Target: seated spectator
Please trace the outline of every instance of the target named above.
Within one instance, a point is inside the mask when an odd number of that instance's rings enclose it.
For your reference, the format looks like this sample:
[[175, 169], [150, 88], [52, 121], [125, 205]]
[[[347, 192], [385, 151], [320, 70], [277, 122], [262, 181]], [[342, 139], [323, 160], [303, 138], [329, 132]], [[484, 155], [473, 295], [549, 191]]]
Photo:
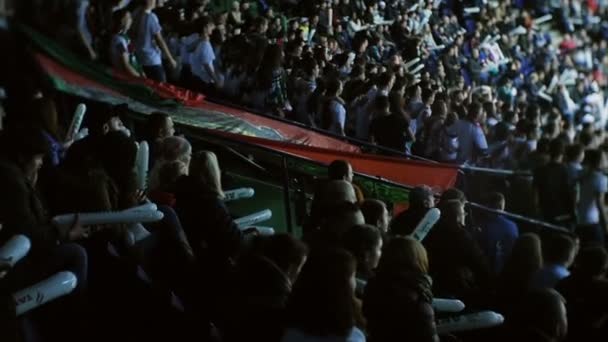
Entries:
[[169, 163], [175, 161], [179, 161], [183, 163], [188, 167], [189, 167], [192, 154], [192, 148], [190, 143], [184, 138], [176, 136], [171, 136], [162, 140], [160, 146], [160, 152], [157, 160], [149, 175], [148, 185], [148, 189], [153, 190], [157, 190], [159, 186], [159, 176], [160, 170], [165, 163]]
[[160, 167], [158, 176], [159, 178], [159, 184], [157, 189], [149, 191], [148, 196], [154, 203], [171, 207], [175, 207], [175, 194], [174, 196], [176, 182], [180, 177], [188, 174], [188, 168], [182, 161], [174, 161], [172, 162], [164, 163], [162, 167]]
[[608, 254], [603, 247], [589, 247], [581, 250], [576, 259], [571, 275], [558, 283], [557, 290], [565, 297], [568, 314], [569, 340], [574, 341], [581, 340], [600, 341], [607, 331], [608, 309], [608, 281], [605, 276], [608, 269]]
[[356, 192], [357, 202], [363, 201], [364, 196], [362, 190], [355, 184], [353, 182], [354, 175], [352, 166], [348, 161], [342, 160], [335, 160], [328, 166], [328, 176], [329, 180], [344, 180], [352, 184]]
[[355, 297], [356, 260], [351, 254], [341, 249], [315, 252], [311, 253], [294, 286], [287, 305], [286, 320], [286, 330], [281, 341], [286, 342], [311, 341], [344, 341], [361, 342], [366, 340], [362, 329], [362, 318]]
[[343, 244], [344, 248], [353, 254], [357, 262], [357, 294], [362, 295], [363, 291], [358, 292], [361, 288], [359, 284], [367, 281], [373, 274], [377, 266], [382, 253], [382, 237], [377, 227], [367, 225], [357, 225], [352, 227], [344, 233], [343, 240]]
[[[514, 244], [519, 235], [518, 227], [515, 223], [504, 216], [496, 213], [485, 212], [480, 215], [482, 219], [478, 222], [481, 228], [477, 235], [477, 239], [486, 256], [488, 257], [491, 267], [495, 274], [500, 274], [505, 262], [509, 258]], [[500, 193], [496, 192], [488, 194], [485, 202], [486, 206], [492, 209], [503, 212], [505, 208], [505, 197]]]
[[498, 277], [497, 286], [497, 303], [498, 311], [507, 317], [511, 314], [513, 301], [519, 298], [529, 290], [534, 276], [542, 267], [543, 262], [540, 238], [536, 234], [530, 233], [520, 235], [514, 245], [511, 254], [507, 259], [501, 273]]
[[149, 145], [149, 168], [153, 169], [155, 163], [162, 155], [162, 141], [166, 138], [174, 136], [175, 132], [174, 123], [170, 115], [165, 113], [155, 112], [148, 117], [146, 124], [146, 130], [145, 139]]
[[562, 234], [549, 237], [543, 245], [543, 257], [544, 263], [542, 268], [533, 276], [531, 286], [536, 289], [547, 288], [555, 288], [558, 282], [570, 275], [569, 268], [573, 262], [576, 255], [576, 245], [574, 240], [568, 236]]
[[425, 239], [424, 244], [429, 254], [430, 272], [434, 280], [434, 291], [441, 296], [452, 296], [473, 302], [481, 296], [489, 284], [490, 280], [490, 270], [488, 262], [480, 247], [465, 228], [465, 215], [464, 204], [458, 201], [440, 202], [441, 218]]
[[225, 341], [242, 341], [250, 339], [261, 341], [280, 341], [284, 320], [284, 311], [291, 291], [307, 258], [308, 250], [305, 244], [289, 234], [278, 234], [270, 237], [259, 237], [257, 245], [250, 254], [240, 258], [234, 273], [234, 279], [230, 282], [227, 300], [225, 325], [223, 329]]
[[518, 298], [515, 313], [507, 323], [507, 332], [504, 336], [506, 341], [563, 341], [566, 337], [568, 333], [568, 326], [566, 304], [564, 298], [556, 291], [552, 289], [542, 289], [529, 292], [522, 297]]
[[365, 223], [376, 227], [379, 229], [383, 237], [387, 235], [388, 231], [389, 224], [391, 220], [390, 215], [387, 208], [385, 203], [379, 200], [375, 199], [365, 199], [361, 205], [361, 210], [365, 218]]
[[358, 205], [355, 204], [350, 201], [343, 201], [324, 207], [321, 217], [321, 220], [318, 228], [307, 233], [303, 238], [311, 247], [328, 248], [334, 248], [342, 245], [344, 236], [353, 226], [366, 224], [364, 218]]
[[409, 237], [393, 237], [384, 248], [382, 256], [375, 276], [370, 279], [365, 289], [363, 304], [363, 311], [367, 320], [370, 340], [375, 341], [439, 341], [435, 326], [433, 309], [431, 305], [433, 297], [431, 290], [432, 281], [428, 275], [429, 266], [426, 251], [421, 243]]
[[175, 194], [176, 200], [176, 210], [194, 253], [199, 262], [207, 264], [213, 269], [223, 270], [232, 263], [238, 255], [240, 251], [243, 234], [230, 215], [223, 201], [224, 195], [221, 184], [221, 173], [216, 155], [208, 151], [199, 151], [193, 155], [187, 176], [183, 176], [177, 181]]
[[415, 188], [410, 191], [409, 200], [409, 208], [395, 217], [391, 222], [389, 231], [393, 235], [407, 236], [411, 234], [429, 209], [433, 208], [435, 205], [434, 195], [429, 187], [425, 186], [421, 186]]

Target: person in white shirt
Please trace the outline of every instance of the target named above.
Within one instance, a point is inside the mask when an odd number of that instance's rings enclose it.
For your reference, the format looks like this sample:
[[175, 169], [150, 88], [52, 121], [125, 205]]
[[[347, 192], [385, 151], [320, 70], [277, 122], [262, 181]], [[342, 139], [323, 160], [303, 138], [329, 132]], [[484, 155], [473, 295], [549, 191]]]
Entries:
[[483, 107], [477, 102], [473, 102], [468, 109], [468, 114], [466, 118], [458, 120], [455, 124], [455, 131], [457, 131], [459, 147], [457, 160], [461, 163], [475, 163], [478, 158], [486, 154], [488, 146], [485, 134], [479, 123], [483, 116]]
[[326, 93], [327, 99], [323, 107], [322, 118], [322, 128], [338, 135], [345, 135], [344, 128], [346, 117], [346, 113], [345, 102], [340, 97], [343, 88], [342, 83], [339, 79], [333, 79], [328, 82]]
[[162, 56], [161, 52], [164, 53], [171, 67], [175, 69], [177, 67], [177, 63], [173, 57], [161, 33], [162, 29], [157, 16], [153, 11], [156, 6], [156, 0], [146, 0], [144, 7], [138, 10], [135, 16], [134, 32], [135, 38], [135, 51], [139, 62], [141, 63], [146, 74], [149, 78], [161, 82], [166, 82], [166, 75], [162, 63]]
[[130, 40], [127, 33], [131, 26], [132, 20], [130, 12], [124, 9], [121, 9], [114, 12], [113, 21], [115, 25], [114, 34], [112, 38], [110, 49], [110, 58], [113, 67], [126, 72], [130, 75], [136, 77], [144, 76], [143, 70], [141, 70], [136, 58], [134, 54], [132, 53], [130, 45]]
[[605, 242], [606, 226], [605, 201], [605, 195], [608, 190], [608, 177], [602, 172], [602, 168], [605, 164], [605, 158], [602, 152], [598, 150], [586, 150], [585, 170], [580, 174], [579, 183], [579, 199], [577, 207], [578, 224], [577, 233], [580, 236], [582, 245], [598, 245], [603, 246]]
[[221, 81], [218, 73], [214, 66], [216, 56], [210, 41], [211, 34], [215, 28], [213, 21], [207, 17], [202, 17], [197, 21], [197, 25], [201, 30], [199, 43], [194, 51], [190, 56], [190, 66], [192, 74], [203, 84], [195, 88], [205, 91], [210, 89], [213, 86], [221, 87]]

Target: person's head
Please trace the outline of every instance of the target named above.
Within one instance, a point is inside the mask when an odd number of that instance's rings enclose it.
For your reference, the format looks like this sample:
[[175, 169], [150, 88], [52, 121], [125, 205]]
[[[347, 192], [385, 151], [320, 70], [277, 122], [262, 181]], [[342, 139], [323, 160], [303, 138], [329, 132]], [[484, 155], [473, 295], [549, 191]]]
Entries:
[[159, 173], [159, 188], [162, 190], [169, 191], [173, 186], [179, 177], [188, 174], [188, 167], [185, 163], [175, 160], [177, 161], [168, 162], [164, 163], [160, 168]]
[[328, 178], [331, 180], [344, 180], [352, 184], [353, 176], [353, 171], [352, 167], [348, 161], [342, 160], [335, 160], [328, 166]]
[[326, 95], [329, 97], [337, 97], [341, 95], [343, 87], [342, 85], [342, 81], [337, 78], [332, 78], [327, 82]]
[[563, 158], [565, 151], [565, 144], [563, 140], [558, 138], [551, 140], [549, 147], [549, 155], [551, 159], [551, 160], [558, 161], [562, 159], [560, 158]]
[[447, 106], [445, 101], [441, 100], [436, 100], [431, 107], [431, 109], [432, 115], [444, 119], [447, 117]]
[[312, 250], [293, 288], [286, 308], [287, 322], [287, 327], [297, 329], [307, 334], [315, 336], [347, 336], [355, 325], [356, 313], [354, 292], [356, 284], [356, 260], [352, 254], [342, 249], [332, 249], [328, 250]]
[[573, 262], [576, 255], [576, 244], [574, 239], [564, 234], [558, 234], [547, 237], [546, 241], [544, 241], [542, 250], [543, 252], [543, 259], [546, 264], [561, 265], [568, 268]]
[[272, 261], [279, 267], [292, 283], [295, 283], [307, 258], [309, 251], [305, 243], [289, 234], [283, 233], [261, 238], [262, 240], [261, 254]]
[[202, 37], [207, 37], [207, 38], [211, 37], [212, 34], [216, 26], [212, 18], [207, 16], [202, 16], [196, 20], [195, 25]]
[[147, 10], [151, 10], [155, 8], [156, 8], [157, 4], [157, 0], [145, 0], [145, 9]]
[[215, 195], [220, 199], [224, 199], [224, 193], [222, 189], [221, 178], [221, 172], [217, 158], [214, 152], [207, 151], [199, 151], [192, 155], [189, 170], [189, 175], [195, 178], [204, 185], [207, 190]]
[[573, 272], [580, 276], [588, 278], [599, 278], [605, 276], [608, 271], [608, 253], [604, 247], [598, 246], [592, 246], [581, 249], [578, 254], [574, 263]]
[[395, 75], [389, 72], [383, 72], [378, 76], [377, 80], [377, 84], [378, 88], [390, 92], [395, 81]]
[[381, 234], [387, 234], [390, 221], [390, 216], [387, 208], [385, 203], [379, 200], [375, 199], [365, 199], [361, 205], [361, 210], [364, 215], [366, 224], [372, 225], [380, 229]]
[[572, 144], [567, 147], [566, 152], [566, 158], [568, 162], [577, 163], [582, 163], [585, 158], [585, 150], [582, 144]]
[[114, 27], [113, 32], [118, 33], [122, 32], [124, 33], [128, 32], [132, 24], [132, 17], [130, 12], [126, 9], [121, 9], [113, 12], [113, 19]]
[[151, 114], [148, 118], [147, 122], [148, 138], [152, 141], [161, 140], [168, 137], [172, 137], [175, 133], [174, 124], [171, 116], [165, 113], [157, 112]]
[[585, 157], [584, 161], [586, 166], [591, 169], [594, 170], [599, 170], [602, 168], [603, 164], [603, 152], [600, 150], [594, 149], [590, 149], [592, 150], [587, 150], [585, 153]]
[[111, 131], [103, 136], [99, 150], [99, 154], [100, 160], [104, 168], [113, 179], [117, 182], [125, 182], [128, 175], [132, 173], [135, 166], [137, 151], [137, 146], [134, 140], [121, 131]]
[[388, 115], [390, 112], [390, 102], [388, 96], [386, 96], [380, 95], [382, 96], [377, 96], [374, 101], [374, 109], [376, 114], [379, 115]]
[[13, 126], [1, 132], [0, 139], [0, 156], [9, 160], [17, 165], [31, 184], [35, 187], [38, 177], [38, 172], [42, 166], [44, 157], [47, 152], [49, 147], [47, 141], [41, 131], [24, 126]]
[[89, 135], [98, 137], [113, 131], [118, 131], [125, 130], [125, 127], [120, 117], [120, 111], [122, 110], [122, 106], [115, 106], [111, 107], [106, 105], [100, 105], [93, 109], [91, 115], [87, 115], [86, 117], [88, 121], [87, 126], [89, 131]]
[[267, 32], [269, 25], [268, 19], [267, 18], [263, 16], [260, 16], [256, 18], [255, 26], [257, 33], [264, 34]]
[[440, 201], [437, 207], [441, 210], [441, 215], [440, 222], [444, 223], [450, 226], [457, 225], [461, 227], [464, 227], [466, 219], [466, 212], [464, 203], [458, 200], [449, 200], [447, 201]]
[[424, 210], [429, 209], [434, 207], [435, 205], [434, 195], [431, 188], [427, 186], [423, 185], [424, 186], [419, 186], [414, 188], [410, 191], [409, 198], [409, 207], [414, 210]]
[[410, 237], [397, 236], [390, 239], [385, 245], [383, 249], [378, 268], [379, 272], [411, 272], [427, 274], [429, 270], [429, 263], [426, 250], [420, 242]]
[[517, 327], [526, 329], [539, 330], [549, 337], [553, 341], [563, 341], [567, 335], [568, 329], [567, 313], [565, 304], [565, 300], [555, 289], [541, 289], [531, 291], [527, 293], [517, 301], [516, 308], [512, 316], [513, 320], [512, 323]]
[[353, 254], [357, 261], [357, 272], [360, 277], [369, 278], [372, 272], [378, 265], [382, 252], [382, 247], [383, 243], [381, 233], [377, 227], [366, 224], [364, 225], [356, 225], [347, 230], [342, 238], [344, 248]]
[[505, 264], [502, 272], [503, 284], [505, 287], [512, 286], [519, 288], [528, 288], [532, 277], [542, 267], [543, 263], [542, 251], [540, 238], [536, 234], [530, 233], [526, 233], [519, 236], [515, 242], [512, 251]]
[[190, 166], [190, 162], [192, 155], [192, 148], [190, 143], [184, 138], [177, 136], [170, 136], [165, 138], [161, 141], [160, 148], [160, 159], [165, 162], [176, 161], [181, 161], [188, 167]]
[[42, 129], [47, 133], [54, 137], [55, 139], [59, 139], [59, 129], [58, 114], [56, 104], [52, 98], [48, 97], [44, 97], [37, 99], [33, 100], [32, 107], [32, 114], [34, 115], [32, 123]]
[[467, 116], [470, 121], [474, 122], [478, 122], [481, 120], [483, 112], [483, 108], [481, 104], [479, 102], [475, 101], [469, 105], [468, 110]]
[[430, 106], [434, 103], [435, 97], [435, 91], [431, 88], [426, 88], [422, 89], [421, 97], [424, 104], [428, 106]]
[[505, 198], [503, 194], [499, 192], [490, 192], [485, 198], [485, 205], [490, 208], [495, 210], [504, 211], [505, 207]]

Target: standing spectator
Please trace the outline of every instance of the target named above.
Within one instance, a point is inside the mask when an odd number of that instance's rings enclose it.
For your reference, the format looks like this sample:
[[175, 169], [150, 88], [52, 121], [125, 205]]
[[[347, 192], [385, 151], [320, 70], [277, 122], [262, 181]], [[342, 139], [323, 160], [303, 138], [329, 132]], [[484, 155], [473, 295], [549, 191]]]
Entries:
[[572, 223], [575, 216], [575, 197], [572, 192], [568, 187], [568, 169], [563, 163], [563, 158], [565, 150], [564, 142], [560, 139], [556, 139], [551, 141], [549, 149], [550, 159], [549, 163], [534, 170], [533, 182], [535, 191], [535, 200], [543, 219], [553, 223], [568, 226]]
[[531, 286], [536, 289], [547, 288], [554, 288], [559, 281], [570, 275], [569, 268], [573, 262], [576, 255], [576, 245], [573, 239], [565, 235], [556, 235], [548, 238], [546, 242], [543, 246], [543, 257], [544, 263], [542, 268], [533, 276]]
[[368, 321], [368, 329], [371, 341], [427, 341], [434, 342], [439, 341], [436, 330], [434, 319], [434, 312], [431, 304], [433, 297], [431, 290], [431, 280], [428, 275], [429, 265], [426, 251], [421, 243], [409, 237], [395, 237], [388, 242], [384, 249], [376, 275], [368, 283], [365, 290], [363, 308], [365, 316]]
[[189, 64], [192, 74], [196, 77], [192, 78], [194, 84], [191, 85], [191, 89], [195, 89], [207, 94], [213, 93], [214, 87], [222, 88], [222, 83], [215, 65], [216, 56], [210, 41], [211, 34], [215, 28], [214, 22], [209, 17], [201, 17], [196, 23], [196, 27], [200, 28], [200, 38], [193, 53], [190, 55]]
[[[477, 236], [480, 246], [484, 251], [490, 262], [490, 264], [495, 274], [501, 274], [505, 262], [509, 257], [515, 242], [519, 235], [518, 228], [514, 222], [499, 214], [493, 213], [484, 213], [481, 221], [479, 222], [481, 229]], [[488, 195], [485, 204], [490, 208], [502, 212], [505, 208], [505, 198], [501, 193], [495, 192]]]
[[114, 24], [113, 35], [110, 48], [110, 57], [112, 66], [132, 76], [137, 77], [144, 76], [143, 70], [138, 62], [131, 45], [131, 41], [127, 34], [131, 27], [132, 23], [131, 13], [125, 9], [117, 10], [113, 15], [113, 22]]
[[398, 151], [404, 154], [406, 147], [409, 130], [409, 125], [402, 113], [389, 111], [389, 99], [385, 96], [380, 96], [376, 98], [375, 107], [376, 114], [370, 125], [370, 138], [371, 142], [392, 150]]
[[345, 132], [346, 112], [345, 103], [340, 96], [343, 89], [342, 82], [338, 79], [333, 79], [328, 82], [326, 90], [326, 98], [322, 112], [322, 128], [335, 134], [344, 136]]
[[458, 161], [461, 163], [476, 163], [480, 157], [484, 156], [488, 147], [485, 135], [480, 125], [483, 115], [483, 109], [480, 103], [474, 101], [469, 107], [467, 117], [463, 119], [458, 120], [455, 124], [456, 131], [458, 135], [459, 148], [458, 151]]
[[341, 249], [312, 252], [303, 268], [301, 273], [293, 288], [287, 307], [287, 328], [281, 342], [288, 342], [337, 340], [338, 341], [363, 342], [367, 339], [360, 328], [362, 320], [359, 308], [354, 295], [355, 288], [356, 260], [351, 254]]
[[141, 64], [147, 77], [156, 81], [162, 82], [166, 82], [166, 75], [163, 67], [161, 51], [167, 59], [171, 68], [176, 68], [177, 64], [170, 51], [161, 33], [162, 29], [157, 16], [153, 11], [156, 6], [157, 0], [145, 0], [144, 6], [138, 10], [135, 16], [134, 29], [135, 52], [138, 60]]
[[596, 150], [590, 150], [586, 152], [585, 169], [581, 172], [579, 182], [579, 199], [577, 207], [579, 225], [576, 230], [577, 234], [580, 236], [582, 245], [596, 245], [603, 246], [605, 242], [606, 231], [607, 227], [606, 214], [605, 195], [608, 190], [608, 178], [602, 171], [605, 164], [603, 152]]

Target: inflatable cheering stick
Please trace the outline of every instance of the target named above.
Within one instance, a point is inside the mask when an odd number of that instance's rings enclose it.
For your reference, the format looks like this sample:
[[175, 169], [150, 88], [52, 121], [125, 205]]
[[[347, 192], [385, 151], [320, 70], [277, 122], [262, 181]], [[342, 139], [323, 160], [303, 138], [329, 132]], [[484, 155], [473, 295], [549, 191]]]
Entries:
[[20, 260], [27, 255], [31, 247], [31, 242], [26, 236], [22, 235], [15, 235], [10, 239], [2, 246], [0, 246], [0, 260], [7, 260], [11, 267], [12, 267]]
[[16, 310], [17, 316], [21, 315], [41, 306], [48, 302], [71, 293], [77, 287], [77, 278], [72, 272], [66, 271], [62, 271], [38, 283], [16, 293], [13, 296], [16, 306]]
[[437, 208], [430, 208], [420, 222], [418, 224], [415, 229], [411, 235], [415, 240], [421, 241], [425, 238], [432, 228], [437, 222], [441, 216], [441, 211]]
[[69, 127], [66, 137], [66, 141], [74, 140], [76, 136], [80, 130], [82, 124], [87, 108], [85, 104], [81, 103], [76, 107], [75, 112]]
[[488, 328], [500, 325], [504, 322], [504, 317], [496, 312], [490, 311], [483, 311], [481, 312], [463, 315], [437, 320], [437, 330], [438, 334], [444, 334]]
[[462, 301], [455, 299], [450, 299], [434, 298], [432, 302], [432, 306], [435, 311], [440, 312], [446, 312], [450, 313], [460, 312], [465, 309], [465, 305]]
[[252, 198], [255, 194], [255, 192], [253, 188], [237, 188], [239, 189], [229, 190], [224, 192], [225, 196], [225, 201], [232, 201], [242, 199]]
[[247, 228], [252, 226], [257, 223], [269, 220], [272, 216], [272, 211], [266, 208], [265, 210], [246, 216], [240, 218], [235, 220], [235, 223], [241, 228]]

